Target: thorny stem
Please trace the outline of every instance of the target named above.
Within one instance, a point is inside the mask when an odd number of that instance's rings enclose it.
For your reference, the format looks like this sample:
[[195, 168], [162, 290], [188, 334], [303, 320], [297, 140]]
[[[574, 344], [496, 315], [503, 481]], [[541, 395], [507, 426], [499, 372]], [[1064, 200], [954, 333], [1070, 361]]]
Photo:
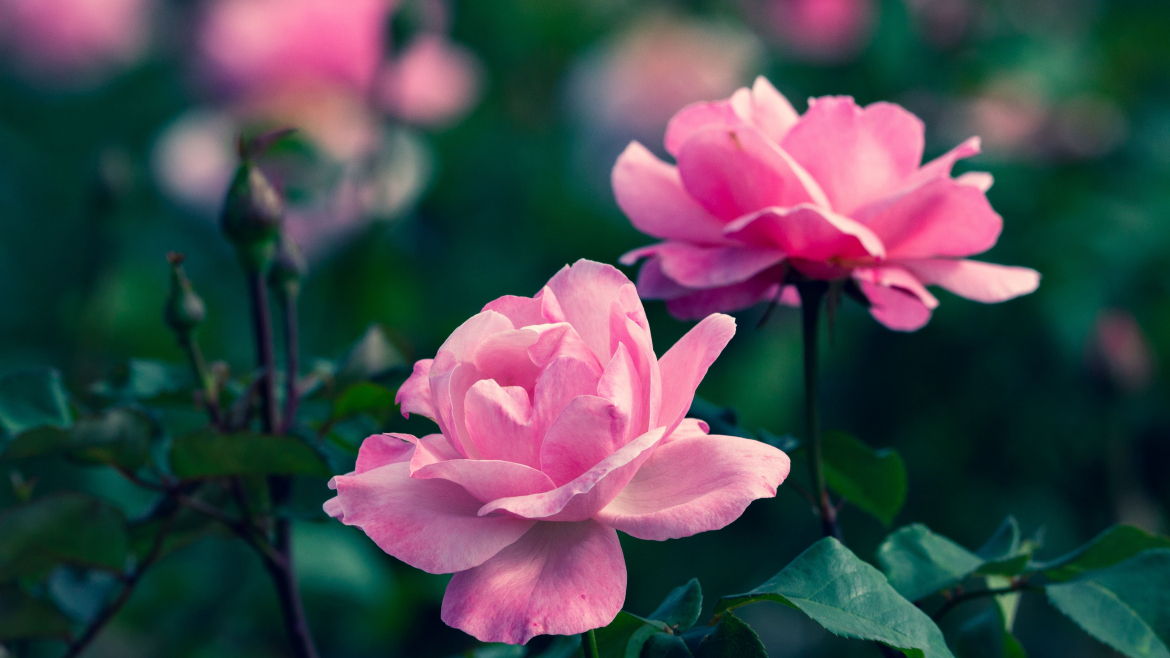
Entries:
[[801, 300], [804, 363], [805, 403], [806, 429], [810, 472], [824, 536], [832, 536], [842, 541], [842, 534], [837, 521], [836, 510], [830, 500], [825, 480], [823, 458], [823, 451], [817, 403], [818, 323], [821, 303], [828, 289], [828, 283], [821, 281], [804, 281], [797, 284]]
[[971, 600], [1023, 591], [1041, 591], [1043, 589], [1029, 584], [1026, 579], [1021, 579], [1004, 588], [977, 590], [956, 595], [949, 598], [932, 616], [932, 620], [937, 622], [954, 608], [961, 604]]
[[[294, 655], [298, 658], [317, 658], [318, 654], [313, 642], [296, 581], [291, 551], [291, 525], [289, 519], [277, 517], [274, 547], [279, 560], [268, 559], [265, 563], [276, 587], [288, 636]], [[270, 434], [281, 430], [280, 416], [276, 401], [275, 360], [272, 322], [264, 273], [259, 270], [247, 273], [258, 361], [264, 380], [261, 389], [261, 425], [264, 432]], [[292, 482], [286, 477], [272, 476], [270, 482], [274, 509], [278, 509], [288, 502]]]
[[122, 588], [117, 597], [92, 620], [79, 637], [69, 644], [65, 658], [75, 658], [83, 653], [105, 626], [129, 600], [142, 576], [160, 556], [167, 536], [170, 531], [176, 508], [171, 510], [165, 519], [148, 552], [132, 572], [124, 576]]
[[583, 650], [586, 658], [599, 658], [599, 652], [594, 629], [590, 629], [584, 633], [582, 637], [583, 641]]

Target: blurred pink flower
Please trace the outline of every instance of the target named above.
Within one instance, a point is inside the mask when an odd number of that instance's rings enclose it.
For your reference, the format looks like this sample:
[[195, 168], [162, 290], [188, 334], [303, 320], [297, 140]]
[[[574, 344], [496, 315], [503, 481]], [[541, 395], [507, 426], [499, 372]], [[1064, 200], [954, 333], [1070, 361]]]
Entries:
[[655, 14], [640, 21], [616, 38], [583, 58], [570, 75], [570, 98], [581, 115], [594, 127], [626, 136], [654, 134], [661, 131], [677, 108], [692, 102], [727, 95], [748, 78], [761, 53], [761, 46], [749, 33], [726, 25], [675, 18], [669, 15]]
[[993, 247], [1003, 224], [984, 196], [992, 181], [987, 173], [970, 173], [952, 179], [952, 164], [980, 152], [977, 137], [923, 166], [924, 125], [917, 117], [896, 105], [880, 102], [861, 109], [848, 96], [813, 99], [803, 117], [761, 76], [752, 89], [740, 89], [728, 100], [687, 106], [672, 119], [665, 136], [665, 149], [677, 159], [677, 167], [661, 161], [639, 143], [632, 143], [617, 161], [612, 176], [616, 200], [638, 229], [667, 241], [631, 252], [622, 257], [627, 265], [648, 256], [638, 279], [642, 296], [666, 299], [669, 310], [679, 317], [701, 317], [713, 311], [740, 309], [770, 298], [795, 304], [796, 290], [779, 288], [790, 268], [808, 279], [852, 280], [869, 299], [871, 315], [891, 329], [913, 332], [927, 323], [938, 301], [924, 286], [934, 284], [978, 302], [998, 302], [1035, 291], [1040, 277], [1035, 271], [962, 259]]
[[252, 96], [269, 93], [282, 87], [329, 83], [363, 92], [372, 83], [383, 56], [385, 24], [393, 7], [391, 0], [217, 0], [208, 9], [198, 40], [204, 72], [214, 84], [230, 93]]
[[1090, 370], [1108, 386], [1126, 393], [1137, 393], [1147, 388], [1152, 381], [1155, 369], [1155, 361], [1146, 335], [1131, 313], [1123, 310], [1113, 309], [1101, 313], [1098, 317], [1092, 334], [1086, 347], [1086, 357]]
[[416, 37], [398, 57], [384, 66], [378, 80], [379, 101], [388, 113], [408, 123], [431, 126], [447, 125], [463, 117], [478, 98], [483, 75], [480, 63], [471, 51], [438, 34], [423, 34]]
[[806, 59], [825, 62], [834, 62], [847, 59], [857, 54], [868, 44], [875, 16], [873, 0], [771, 0], [768, 7], [770, 20], [774, 29], [786, 45], [797, 55]]
[[134, 63], [144, 55], [149, 40], [152, 0], [2, 0], [0, 4], [0, 48], [20, 68], [32, 75], [49, 78], [51, 82], [87, 82], [111, 70]]
[[641, 539], [664, 540], [721, 528], [737, 518], [752, 500], [772, 496], [789, 471], [789, 457], [773, 447], [745, 438], [708, 435], [704, 422], [685, 418], [698, 383], [735, 332], [734, 319], [720, 314], [707, 317], [660, 358], [655, 355], [647, 320], [633, 284], [615, 268], [586, 260], [561, 270], [535, 297], [501, 297], [454, 331], [432, 360], [420, 360], [397, 394], [404, 414], [417, 413], [436, 421], [442, 433], [419, 437], [397, 434], [372, 436], [363, 443], [354, 472], [331, 480], [338, 495], [324, 504], [327, 514], [363, 529], [385, 552], [430, 573], [454, 573], [443, 600], [442, 620], [485, 641], [524, 643], [537, 634], [576, 634], [608, 624], [620, 610], [625, 596], [626, 571], [616, 529]]

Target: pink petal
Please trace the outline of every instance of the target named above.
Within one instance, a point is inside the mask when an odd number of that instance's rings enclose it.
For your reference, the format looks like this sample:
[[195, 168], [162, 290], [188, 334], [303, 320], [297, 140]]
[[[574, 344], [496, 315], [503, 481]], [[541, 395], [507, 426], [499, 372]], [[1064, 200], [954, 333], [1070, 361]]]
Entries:
[[521, 537], [532, 527], [533, 521], [503, 515], [487, 516], [476, 515], [482, 504], [458, 484], [441, 479], [421, 480], [409, 478], [409, 464], [394, 463], [359, 474], [338, 476], [332, 480], [338, 495], [325, 507], [328, 512], [345, 524], [359, 527], [384, 551], [412, 566], [431, 573], [452, 573], [478, 566]]
[[528, 349], [529, 358], [541, 369], [545, 368], [554, 360], [561, 357], [572, 357], [590, 365], [598, 377], [602, 369], [600, 363], [589, 347], [571, 325], [565, 322], [555, 324], [535, 325], [526, 329], [537, 334], [537, 339]]
[[[611, 353], [616, 354], [623, 347], [627, 350], [640, 384], [631, 419], [631, 436], [637, 436], [658, 425], [658, 414], [661, 404], [662, 383], [660, 370], [648, 326], [643, 316], [622, 312], [622, 302], [615, 302], [610, 314]], [[636, 288], [631, 284], [623, 289], [623, 294], [636, 298]]]
[[745, 88], [738, 89], [731, 98], [719, 101], [694, 103], [682, 109], [671, 120], [666, 130], [665, 143], [667, 151], [677, 157], [687, 139], [700, 130], [713, 127], [724, 128], [736, 128], [746, 124], [758, 129], [769, 139], [778, 144], [800, 117], [789, 103], [765, 77], [758, 76], [750, 91]]
[[485, 503], [500, 498], [540, 493], [552, 490], [555, 486], [549, 477], [535, 468], [508, 461], [485, 459], [479, 460], [453, 459], [427, 465], [411, 473], [413, 479], [442, 479], [458, 484], [479, 501]]
[[[632, 284], [627, 277], [612, 266], [581, 259], [572, 266], [563, 268], [548, 282], [548, 287], [553, 290], [565, 314], [566, 319], [583, 339], [600, 363], [608, 362], [610, 355], [609, 316], [612, 303], [621, 296], [621, 287]], [[630, 303], [635, 307], [625, 309], [640, 316], [644, 323], [645, 313], [635, 295]]]
[[475, 383], [467, 392], [464, 405], [465, 423], [469, 438], [475, 446], [480, 458], [490, 460], [504, 460], [539, 468], [539, 436], [534, 432], [530, 422], [532, 411], [528, 393], [520, 386], [502, 387], [497, 381], [486, 379]]
[[670, 279], [686, 287], [700, 289], [725, 286], [746, 280], [785, 259], [785, 254], [776, 248], [749, 246], [705, 246], [679, 242], [664, 242], [633, 252], [640, 256], [657, 256], [660, 270]]
[[482, 311], [495, 311], [507, 317], [517, 329], [533, 325], [557, 322], [563, 322], [564, 318], [555, 296], [549, 288], [545, 287], [532, 298], [515, 296], [507, 296], [501, 297], [485, 305]]
[[623, 445], [630, 421], [630, 417], [610, 401], [600, 397], [585, 395], [573, 398], [545, 434], [540, 451], [540, 470], [549, 476], [558, 487], [580, 476], [617, 450]]
[[415, 440], [413, 436], [393, 433], [373, 435], [363, 441], [360, 447], [355, 466], [355, 473], [359, 474], [387, 464], [410, 460], [414, 447]]
[[928, 323], [933, 308], [937, 307], [938, 301], [910, 273], [894, 267], [854, 270], [854, 278], [858, 281], [863, 292], [871, 303], [870, 312], [872, 316], [888, 328], [899, 331], [915, 331]]
[[712, 216], [690, 196], [683, 187], [676, 167], [660, 160], [639, 143], [633, 141], [617, 159], [612, 174], [612, 186], [618, 204], [634, 226], [644, 233], [656, 237], [708, 243], [724, 242], [721, 233], [722, 221]]
[[696, 388], [706, 374], [709, 367], [723, 350], [734, 335], [736, 326], [734, 318], [721, 314], [713, 314], [701, 321], [668, 350], [659, 361], [663, 382], [662, 405], [658, 423], [667, 427], [667, 434], [674, 430], [690, 408]]
[[[729, 312], [748, 308], [758, 303], [775, 300], [780, 290], [779, 282], [782, 277], [782, 272], [777, 272], [774, 268], [758, 275], [749, 281], [721, 288], [693, 292], [687, 295], [667, 300], [666, 305], [669, 312], [678, 319], [700, 319], [717, 312]], [[781, 296], [781, 303], [788, 303], [785, 296]], [[788, 291], [793, 286], [787, 286], [784, 295], [788, 295]], [[795, 305], [799, 304], [798, 298]]]
[[439, 417], [433, 401], [429, 381], [429, 375], [433, 359], [418, 360], [414, 365], [412, 374], [400, 387], [396, 395], [395, 402], [401, 406], [401, 412], [403, 416], [408, 418], [411, 413], [416, 413], [433, 420]]
[[691, 290], [679, 284], [666, 276], [662, 269], [660, 259], [655, 256], [652, 256], [644, 262], [638, 273], [637, 290], [644, 299], [672, 299], [690, 294]]
[[712, 128], [701, 130], [688, 139], [679, 155], [679, 173], [686, 191], [712, 214], [724, 221], [731, 221], [743, 215], [772, 206], [791, 206], [809, 202], [828, 207], [824, 196], [810, 177], [784, 152], [765, 138], [757, 129], [745, 126], [729, 130]]
[[[449, 441], [441, 434], [431, 434], [415, 440], [416, 448], [409, 462], [409, 472], [412, 476], [417, 471], [427, 466], [437, 463], [454, 459], [461, 459], [462, 455], [452, 447]], [[406, 435], [399, 435], [404, 437], [408, 440], [413, 437]]]
[[454, 358], [455, 362], [462, 362], [471, 361], [475, 350], [482, 341], [493, 334], [514, 329], [511, 321], [502, 314], [488, 310], [474, 315], [453, 331], [439, 349], [437, 353], [449, 352]]
[[912, 259], [942, 257], [963, 257], [983, 252], [993, 247], [1002, 229], [1002, 218], [990, 207], [983, 190], [945, 177], [925, 184], [901, 196], [882, 200], [858, 211], [854, 216], [880, 237], [885, 245], [888, 259]]
[[528, 329], [518, 329], [499, 332], [485, 338], [475, 349], [473, 360], [477, 368], [484, 377], [496, 380], [501, 386], [518, 386], [531, 393], [540, 370], [537, 364], [530, 358], [529, 349], [538, 339], [538, 334]]
[[1038, 287], [1041, 274], [1029, 268], [1006, 266], [967, 260], [926, 259], [898, 262], [902, 266], [926, 284], [938, 285], [962, 297], [985, 303], [996, 303], [1034, 292]]
[[485, 515], [502, 510], [523, 518], [573, 522], [590, 518], [612, 500], [636, 473], [641, 464], [652, 454], [653, 450], [662, 439], [666, 428], [660, 427], [635, 439], [608, 456], [581, 475], [551, 491], [544, 493], [496, 500], [483, 506], [478, 513]]
[[664, 145], [668, 153], [677, 158], [687, 140], [697, 132], [711, 127], [726, 128], [733, 128], [744, 124], [729, 99], [710, 102], [697, 102], [686, 106], [674, 115], [668, 124], [665, 134]]
[[641, 539], [661, 541], [722, 528], [738, 518], [753, 500], [774, 496], [779, 485], [787, 477], [790, 465], [788, 456], [780, 450], [758, 441], [731, 436], [690, 436], [662, 444], [618, 496], [596, 515], [598, 521]]
[[592, 364], [570, 356], [562, 356], [551, 362], [542, 373], [535, 388], [532, 419], [531, 424], [533, 432], [538, 441], [542, 440], [549, 427], [554, 423], [571, 400], [579, 396], [596, 395], [601, 370]]
[[809, 204], [804, 204], [793, 208], [769, 208], [746, 216], [729, 224], [725, 230], [727, 236], [751, 245], [772, 247], [785, 253], [791, 258], [819, 261], [835, 258], [855, 259], [869, 256], [880, 258], [885, 257], [885, 249], [880, 239], [867, 227], [851, 219]]
[[752, 88], [752, 121], [769, 139], [778, 144], [799, 120], [799, 115], [788, 100], [763, 76], [757, 76]]
[[709, 435], [710, 427], [706, 422], [698, 419], [690, 418], [684, 418], [679, 424], [674, 431], [667, 435], [659, 445], [660, 447], [674, 441], [686, 438], [703, 437]]
[[947, 153], [924, 165], [911, 175], [904, 183], [905, 190], [931, 181], [937, 178], [950, 178], [954, 164], [959, 160], [971, 157], [981, 152], [981, 141], [979, 137], [971, 137]]
[[[484, 378], [473, 363], [459, 363], [442, 374], [436, 375], [433, 366], [430, 382], [438, 413], [437, 422], [442, 433], [464, 457], [479, 458], [478, 452], [468, 435], [465, 425], [464, 403], [467, 393], [474, 384]], [[450, 357], [450, 352], [441, 352], [436, 361], [447, 360], [443, 357]]]
[[829, 200], [834, 211], [846, 215], [863, 204], [895, 191], [918, 169], [922, 157], [924, 141], [924, 126], [919, 119], [899, 106], [887, 103], [876, 103], [861, 109], [848, 97], [825, 97], [812, 100], [807, 112], [780, 144], [820, 185]]
[[967, 172], [954, 179], [958, 184], [971, 186], [985, 193], [994, 185], [994, 178], [992, 174], [985, 172], [973, 172]]
[[538, 523], [522, 538], [477, 568], [456, 574], [449, 583], [443, 602], [441, 617], [444, 622], [485, 642], [525, 643], [536, 635], [572, 635], [608, 625], [616, 616], [625, 600], [626, 568], [616, 531], [592, 521], [577, 523]]
[[643, 383], [625, 344], [620, 343], [598, 383], [597, 396], [608, 401], [615, 406], [619, 414], [630, 420], [621, 441], [613, 448], [616, 449], [641, 434], [640, 428], [634, 424], [635, 420], [646, 414], [642, 408], [646, 402], [643, 392]]

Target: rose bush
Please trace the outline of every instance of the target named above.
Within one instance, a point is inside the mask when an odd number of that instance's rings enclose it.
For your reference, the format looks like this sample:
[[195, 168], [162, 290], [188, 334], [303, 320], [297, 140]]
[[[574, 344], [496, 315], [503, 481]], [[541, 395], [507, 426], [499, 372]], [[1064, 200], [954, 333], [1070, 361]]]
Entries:
[[735, 332], [734, 319], [719, 314], [704, 319], [659, 359], [654, 352], [646, 317], [633, 284], [613, 267], [584, 260], [562, 270], [534, 297], [501, 297], [454, 331], [432, 360], [420, 360], [397, 396], [404, 414], [419, 413], [437, 422], [441, 432], [419, 438], [398, 434], [372, 436], [363, 443], [354, 472], [330, 481], [338, 496], [326, 502], [325, 511], [347, 524], [361, 527], [383, 550], [411, 565], [432, 573], [454, 573], [442, 606], [442, 620], [485, 641], [524, 643], [537, 634], [575, 634], [604, 625], [616, 617], [625, 597], [626, 571], [616, 529], [641, 539], [664, 540], [721, 528], [737, 518], [752, 500], [772, 496], [789, 471], [789, 458], [777, 448], [745, 438], [708, 435], [705, 423], [685, 418], [698, 383]]
[[765, 299], [797, 304], [797, 290], [783, 286], [791, 269], [812, 280], [854, 280], [869, 302], [872, 316], [892, 330], [914, 331], [927, 323], [938, 301], [925, 287], [935, 284], [963, 297], [991, 304], [1035, 291], [1040, 278], [1035, 270], [964, 260], [995, 246], [1003, 222], [984, 196], [993, 182], [989, 174], [973, 172], [955, 178], [950, 174], [955, 161], [979, 153], [979, 138], [972, 138], [937, 159], [920, 166], [924, 147], [924, 126], [917, 117], [893, 103], [875, 103], [862, 109], [849, 97], [814, 98], [802, 117], [763, 76], [749, 89], [741, 88], [728, 100], [688, 105], [674, 116], [665, 132], [665, 149], [677, 159], [677, 166], [665, 163], [635, 141], [618, 158], [612, 177], [617, 202], [639, 230], [667, 241], [630, 252], [622, 258], [628, 264], [648, 257], [639, 275], [639, 291], [644, 297], [665, 299], [673, 315], [688, 318], [747, 307]]

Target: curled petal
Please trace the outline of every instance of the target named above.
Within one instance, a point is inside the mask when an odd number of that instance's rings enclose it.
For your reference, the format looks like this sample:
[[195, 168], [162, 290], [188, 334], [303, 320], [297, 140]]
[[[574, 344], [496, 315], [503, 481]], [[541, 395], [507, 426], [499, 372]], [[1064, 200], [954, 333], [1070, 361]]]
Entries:
[[409, 476], [409, 464], [398, 462], [358, 474], [337, 476], [331, 482], [338, 495], [324, 506], [327, 512], [345, 524], [360, 527], [382, 550], [412, 566], [431, 573], [451, 573], [465, 570], [479, 565], [524, 535], [533, 525], [534, 521], [503, 515], [481, 516], [476, 513], [483, 504], [458, 484], [441, 479], [414, 479]]
[[412, 374], [400, 387], [395, 398], [395, 403], [401, 405], [401, 412], [405, 418], [412, 413], [416, 413], [433, 420], [438, 419], [438, 413], [435, 407], [430, 388], [429, 377], [433, 359], [418, 360], [414, 365]]
[[538, 523], [522, 538], [479, 567], [456, 574], [449, 583], [443, 602], [441, 617], [444, 622], [485, 642], [525, 643], [536, 635], [570, 635], [605, 626], [615, 618], [625, 600], [626, 570], [616, 531], [590, 520], [577, 523]]
[[650, 236], [686, 241], [716, 243], [724, 241], [721, 235], [722, 221], [711, 215], [686, 192], [679, 177], [677, 168], [660, 160], [639, 143], [632, 141], [616, 162], [611, 177], [616, 201], [635, 227]]
[[659, 361], [663, 383], [662, 404], [659, 423], [667, 427], [667, 434], [671, 433], [687, 413], [693, 401], [695, 391], [710, 366], [734, 336], [736, 328], [734, 317], [721, 314], [713, 314], [701, 321], [668, 350]]
[[864, 204], [901, 189], [907, 179], [918, 170], [924, 147], [924, 125], [917, 117], [897, 105], [879, 102], [860, 109], [850, 97], [824, 97], [810, 101], [810, 107], [798, 124], [790, 130], [781, 145], [819, 184], [828, 198], [831, 208], [840, 214], [851, 215], [852, 211]]
[[411, 435], [389, 433], [373, 435], [364, 440], [360, 446], [355, 466], [355, 473], [359, 474], [391, 463], [410, 460], [417, 440]]
[[947, 178], [941, 178], [925, 184], [903, 195], [882, 200], [858, 211], [855, 217], [879, 236], [886, 247], [888, 258], [897, 260], [942, 257], [963, 257], [983, 252], [994, 246], [1002, 230], [1003, 220], [991, 207], [982, 190], [978, 187]]
[[905, 190], [931, 181], [937, 178], [950, 178], [954, 164], [959, 160], [975, 156], [981, 152], [981, 141], [979, 137], [971, 137], [945, 154], [924, 165], [908, 177], [904, 184]]
[[598, 521], [638, 538], [658, 541], [689, 536], [697, 533], [721, 528], [738, 518], [753, 500], [774, 496], [780, 483], [787, 477], [790, 465], [788, 456], [780, 450], [758, 441], [738, 437], [691, 435], [662, 444], [623, 490], [595, 517]]
[[[464, 362], [472, 360], [476, 349], [483, 340], [496, 333], [513, 329], [512, 322], [505, 316], [497, 312], [488, 310], [472, 316], [455, 330], [439, 348], [438, 353], [449, 352], [456, 362]], [[432, 363], [432, 371], [436, 368]]]
[[671, 280], [685, 287], [699, 289], [720, 287], [744, 281], [785, 259], [785, 252], [773, 247], [743, 246], [705, 246], [679, 242], [664, 242], [630, 253], [638, 256], [657, 256], [660, 270]]
[[849, 218], [809, 204], [804, 204], [793, 208], [769, 208], [746, 216], [729, 224], [724, 231], [728, 236], [747, 244], [771, 247], [787, 254], [790, 258], [820, 261], [836, 258], [856, 259], [868, 256], [879, 258], [885, 257], [885, 249], [880, 239], [867, 227]]
[[461, 454], [451, 446], [450, 442], [442, 434], [431, 434], [415, 440], [416, 448], [409, 462], [409, 473], [412, 475], [421, 468], [444, 461], [463, 458]]
[[859, 269], [854, 271], [854, 277], [871, 304], [869, 309], [872, 316], [888, 328], [899, 331], [915, 331], [928, 323], [933, 308], [937, 307], [938, 302], [921, 283], [908, 272], [899, 268], [885, 267], [883, 268]]
[[578, 261], [571, 267], [566, 266], [549, 281], [548, 287], [553, 290], [568, 321], [588, 346], [600, 363], [608, 362], [610, 355], [609, 315], [614, 300], [626, 300], [631, 307], [624, 310], [638, 316], [645, 326], [645, 313], [635, 293], [632, 298], [622, 296], [621, 287], [632, 284], [627, 277], [614, 267], [582, 259]]
[[763, 76], [758, 76], [750, 90], [744, 88], [736, 91], [731, 98], [719, 101], [694, 103], [683, 108], [671, 120], [666, 130], [665, 145], [668, 152], [677, 157], [687, 139], [700, 130], [713, 127], [732, 129], [746, 124], [756, 128], [771, 141], [778, 143], [799, 120], [799, 115], [783, 95]]
[[540, 471], [525, 465], [507, 461], [489, 460], [452, 459], [427, 465], [412, 472], [411, 477], [417, 479], [429, 479], [438, 478], [459, 484], [471, 495], [481, 502], [486, 503], [499, 498], [540, 493], [554, 489], [555, 485], [549, 477]]
[[898, 263], [927, 285], [938, 285], [949, 291], [966, 298], [985, 303], [996, 303], [1034, 292], [1039, 287], [1040, 273], [1028, 268], [999, 265], [968, 260], [924, 259], [925, 260], [902, 261]]
[[507, 317], [517, 329], [528, 326], [559, 322], [564, 322], [564, 317], [554, 294], [546, 286], [533, 297], [505, 296], [497, 299], [484, 306], [483, 311], [495, 311]]

